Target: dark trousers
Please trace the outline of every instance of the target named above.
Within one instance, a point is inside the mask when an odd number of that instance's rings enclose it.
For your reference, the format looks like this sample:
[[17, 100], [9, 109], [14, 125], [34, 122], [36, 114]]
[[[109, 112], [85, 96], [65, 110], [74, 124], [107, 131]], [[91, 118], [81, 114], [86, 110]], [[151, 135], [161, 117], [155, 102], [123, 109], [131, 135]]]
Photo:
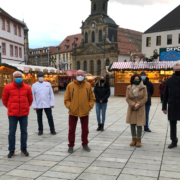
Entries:
[[160, 96], [161, 99], [161, 102], [163, 102], [163, 94], [161, 94], [161, 98]]
[[169, 121], [170, 123], [170, 137], [172, 141], [172, 142], [177, 143], [178, 139], [177, 138], [177, 121]]
[[150, 105], [146, 105], [145, 107], [146, 115], [146, 126], [145, 124], [144, 129], [148, 129], [149, 119]]
[[[75, 139], [75, 134], [78, 118], [78, 117], [73, 116], [69, 115], [69, 133], [68, 137], [69, 141], [69, 145], [67, 146], [71, 147], [74, 147]], [[82, 133], [81, 137], [82, 141], [82, 146], [84, 146], [88, 144], [89, 143], [88, 141], [89, 127], [88, 129], [89, 116], [84, 116], [86, 117], [82, 117], [80, 118], [81, 122]]]
[[9, 119], [9, 134], [8, 138], [9, 142], [9, 151], [15, 151], [15, 143], [16, 139], [15, 137], [18, 121], [19, 121], [21, 133], [21, 150], [25, 148], [27, 148], [27, 136], [28, 136], [27, 132], [28, 120], [28, 116], [17, 117], [15, 116], [10, 116], [8, 117]]
[[[44, 108], [44, 110], [46, 114], [48, 121], [51, 133], [53, 131], [55, 131], [54, 123], [52, 113], [52, 109], [50, 108]], [[39, 109], [35, 112], [37, 112], [38, 126], [39, 126], [38, 129], [39, 131], [43, 131], [43, 126], [42, 115], [43, 109]]]

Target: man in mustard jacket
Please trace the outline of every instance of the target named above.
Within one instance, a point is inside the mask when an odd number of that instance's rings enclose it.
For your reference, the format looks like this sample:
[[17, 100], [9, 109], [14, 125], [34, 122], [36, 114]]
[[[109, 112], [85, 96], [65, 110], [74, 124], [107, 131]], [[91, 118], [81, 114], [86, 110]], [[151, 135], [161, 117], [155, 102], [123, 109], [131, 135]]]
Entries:
[[73, 149], [75, 141], [75, 134], [77, 122], [79, 117], [81, 121], [82, 133], [82, 145], [84, 150], [88, 152], [90, 152], [90, 148], [88, 146], [88, 138], [89, 130], [88, 126], [89, 118], [89, 113], [90, 111], [93, 107], [96, 101], [95, 96], [90, 83], [86, 82], [84, 78], [85, 78], [84, 72], [82, 70], [78, 70], [76, 76], [76, 80], [75, 80], [68, 85], [65, 93], [64, 100], [65, 105], [69, 110], [69, 133], [68, 137], [69, 141], [69, 148], [68, 152], [73, 154]]

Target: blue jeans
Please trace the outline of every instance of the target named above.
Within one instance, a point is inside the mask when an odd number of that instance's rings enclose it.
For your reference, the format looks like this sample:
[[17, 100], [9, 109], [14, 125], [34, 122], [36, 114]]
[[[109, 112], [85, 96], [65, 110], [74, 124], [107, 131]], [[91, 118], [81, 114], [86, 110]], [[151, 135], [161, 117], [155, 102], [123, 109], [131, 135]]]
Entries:
[[[55, 131], [54, 123], [52, 113], [52, 109], [50, 108], [44, 108], [44, 110], [46, 114], [48, 121], [51, 133], [53, 131]], [[40, 127], [38, 129], [39, 131], [43, 131], [43, 127], [42, 116], [43, 109], [37, 109], [36, 113], [37, 111], [38, 126]]]
[[146, 115], [146, 126], [145, 124], [144, 129], [148, 129], [149, 119], [150, 105], [146, 106], [145, 105]]
[[9, 140], [9, 151], [15, 151], [15, 137], [18, 121], [19, 121], [21, 133], [21, 150], [25, 148], [27, 148], [27, 136], [28, 136], [27, 132], [28, 120], [28, 116], [17, 117], [15, 116], [10, 116], [8, 117], [9, 119], [9, 134], [8, 138]]
[[100, 117], [101, 113], [101, 109], [102, 111], [102, 124], [106, 123], [105, 122], [106, 111], [107, 107], [107, 103], [100, 103], [96, 102], [96, 112], [98, 124], [101, 124], [101, 119]]

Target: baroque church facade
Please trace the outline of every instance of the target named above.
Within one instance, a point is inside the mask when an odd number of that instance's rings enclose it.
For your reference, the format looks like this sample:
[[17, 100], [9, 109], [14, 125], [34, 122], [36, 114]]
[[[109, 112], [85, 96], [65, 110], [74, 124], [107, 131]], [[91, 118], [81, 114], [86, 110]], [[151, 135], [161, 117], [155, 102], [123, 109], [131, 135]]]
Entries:
[[110, 0], [91, 0], [91, 13], [89, 17], [83, 22], [81, 28], [82, 40], [81, 44], [78, 48], [74, 48], [72, 52], [73, 62], [73, 69], [81, 69], [93, 75], [103, 75], [107, 76], [108, 80], [110, 81], [110, 85], [114, 85], [114, 75], [108, 75], [106, 72], [106, 66], [108, 66], [112, 63], [118, 61], [118, 46], [117, 42], [118, 26], [113, 19], [112, 19], [107, 15], [108, 7], [108, 1]]

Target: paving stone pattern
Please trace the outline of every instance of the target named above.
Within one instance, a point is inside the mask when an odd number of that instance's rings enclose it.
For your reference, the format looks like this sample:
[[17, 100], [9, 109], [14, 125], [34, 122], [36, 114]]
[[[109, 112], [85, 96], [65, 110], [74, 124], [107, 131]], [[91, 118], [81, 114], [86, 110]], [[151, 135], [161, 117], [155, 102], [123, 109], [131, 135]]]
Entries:
[[[16, 156], [11, 159], [7, 159], [8, 149], [8, 127], [9, 125], [6, 110], [2, 105], [0, 109], [0, 180], [31, 180], [35, 179], [40, 180], [122, 180], [171, 180], [180, 179], [180, 147], [173, 149], [168, 149], [167, 147], [170, 142], [169, 133], [169, 124], [166, 116], [162, 114], [159, 98], [153, 98], [150, 114], [150, 128], [153, 133], [143, 133], [142, 144], [142, 148], [130, 147], [129, 145], [131, 140], [130, 128], [126, 121], [127, 104], [124, 97], [115, 97], [112, 95], [109, 100], [107, 111], [107, 117], [104, 132], [96, 132], [97, 126], [95, 107], [91, 112], [89, 122], [89, 126], [90, 132], [89, 137], [91, 152], [84, 152], [81, 145], [81, 127], [79, 121], [77, 126], [75, 152], [71, 155], [67, 153], [68, 124], [68, 111], [65, 107], [63, 102], [64, 92], [61, 92], [55, 96], [56, 104], [53, 113], [57, 135], [54, 136], [50, 134], [46, 116], [43, 114], [44, 126], [44, 133], [42, 136], [38, 136], [38, 131], [36, 113], [32, 108], [29, 116], [28, 133], [28, 150], [30, 154], [30, 157], [25, 157], [20, 154], [20, 137], [19, 124], [16, 136]], [[179, 124], [177, 129], [180, 129]]]

